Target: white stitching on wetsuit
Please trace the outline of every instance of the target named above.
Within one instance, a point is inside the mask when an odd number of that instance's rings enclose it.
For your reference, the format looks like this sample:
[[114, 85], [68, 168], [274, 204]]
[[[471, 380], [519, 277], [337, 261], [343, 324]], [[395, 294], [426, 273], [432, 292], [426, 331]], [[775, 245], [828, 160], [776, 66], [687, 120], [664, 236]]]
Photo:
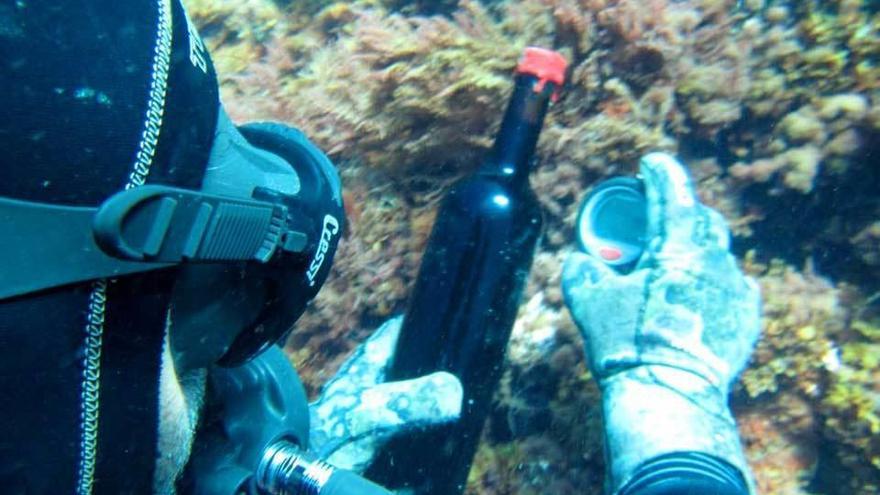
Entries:
[[153, 160], [161, 126], [164, 110], [171, 49], [171, 13], [170, 0], [158, 0], [160, 13], [157, 39], [152, 68], [152, 77], [144, 129], [135, 161], [134, 168], [129, 177], [129, 181], [125, 188], [130, 189], [144, 184]]
[[[93, 492], [96, 456], [100, 391], [100, 364], [106, 296], [107, 280], [100, 280], [93, 283], [87, 320], [81, 391], [80, 427], [80, 457], [77, 475], [77, 495], [89, 495]], [[151, 71], [151, 81], [144, 127], [132, 171], [124, 189], [130, 189], [144, 184], [153, 160], [161, 126], [165, 102], [170, 61], [172, 34], [170, 0], [157, 0], [158, 18], [157, 34]]]
[[84, 495], [91, 493], [93, 486], [93, 479], [96, 456], [96, 450], [98, 419], [100, 364], [106, 296], [106, 280], [99, 280], [94, 283], [90, 298], [86, 329], [85, 352], [83, 359], [83, 368], [80, 417], [81, 421], [80, 460], [77, 476], [77, 494]]

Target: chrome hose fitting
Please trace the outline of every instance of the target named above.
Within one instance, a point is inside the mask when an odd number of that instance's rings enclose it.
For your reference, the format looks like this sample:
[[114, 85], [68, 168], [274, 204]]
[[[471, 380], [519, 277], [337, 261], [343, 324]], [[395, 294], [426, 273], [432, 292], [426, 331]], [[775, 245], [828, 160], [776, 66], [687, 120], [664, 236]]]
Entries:
[[333, 474], [334, 468], [328, 464], [318, 459], [313, 459], [300, 449], [296, 444], [283, 440], [270, 445], [264, 452], [256, 473], [256, 484], [260, 491], [268, 495], [320, 495], [322, 490]]

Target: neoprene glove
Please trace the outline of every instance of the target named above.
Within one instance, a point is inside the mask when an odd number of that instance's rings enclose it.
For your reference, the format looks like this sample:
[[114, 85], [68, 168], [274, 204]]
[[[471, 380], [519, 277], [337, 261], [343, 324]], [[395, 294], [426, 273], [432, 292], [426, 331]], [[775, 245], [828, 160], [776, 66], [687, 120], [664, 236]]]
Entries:
[[729, 479], [734, 473], [740, 488], [710, 493], [754, 492], [734, 420], [726, 403], [730, 385], [747, 362], [760, 332], [760, 292], [754, 280], [742, 274], [729, 250], [729, 229], [721, 215], [698, 202], [690, 179], [682, 165], [665, 153], [652, 153], [642, 158], [640, 165], [648, 203], [648, 244], [634, 271], [627, 274], [618, 273], [598, 259], [582, 253], [574, 253], [566, 260], [562, 283], [566, 302], [585, 340], [588, 364], [602, 391], [608, 470], [607, 489], [613, 494], [670, 493], [650, 490], [651, 477], [667, 468], [679, 473], [687, 471], [694, 458], [698, 468], [707, 458], [711, 475]]
[[460, 381], [450, 373], [438, 372], [410, 380], [385, 382], [386, 369], [390, 365], [402, 322], [402, 316], [386, 322], [344, 363], [334, 378], [325, 385], [318, 400], [310, 405], [311, 426], [310, 431], [310, 449], [320, 457], [340, 468], [361, 472], [369, 466], [377, 450], [392, 436], [428, 426], [454, 421], [460, 416], [463, 392]]

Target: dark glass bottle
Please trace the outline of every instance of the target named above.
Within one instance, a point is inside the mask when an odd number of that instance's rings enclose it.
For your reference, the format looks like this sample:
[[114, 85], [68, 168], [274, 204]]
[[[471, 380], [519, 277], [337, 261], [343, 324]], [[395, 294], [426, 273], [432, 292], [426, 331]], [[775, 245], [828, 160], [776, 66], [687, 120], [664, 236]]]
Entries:
[[542, 226], [541, 208], [529, 184], [529, 174], [537, 141], [549, 102], [564, 80], [565, 60], [556, 52], [528, 47], [516, 71], [515, 86], [493, 148], [485, 163], [474, 175], [454, 185], [443, 200], [422, 261], [389, 374], [388, 380], [410, 379], [443, 369], [456, 375], [465, 387], [461, 418], [455, 423], [393, 440], [378, 456], [367, 475], [391, 488], [409, 488], [419, 495], [453, 495], [461, 493], [502, 371], [505, 352]]

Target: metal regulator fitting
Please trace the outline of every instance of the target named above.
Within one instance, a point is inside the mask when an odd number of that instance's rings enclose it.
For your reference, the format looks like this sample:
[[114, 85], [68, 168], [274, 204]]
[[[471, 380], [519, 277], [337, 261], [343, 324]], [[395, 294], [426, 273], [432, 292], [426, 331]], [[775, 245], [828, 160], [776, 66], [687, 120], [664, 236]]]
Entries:
[[352, 472], [331, 466], [308, 451], [309, 413], [305, 391], [296, 372], [279, 346], [273, 346], [244, 365], [230, 368], [216, 367], [211, 370], [204, 423], [196, 438], [191, 459], [183, 478], [177, 492], [190, 495], [392, 495], [389, 491]]

